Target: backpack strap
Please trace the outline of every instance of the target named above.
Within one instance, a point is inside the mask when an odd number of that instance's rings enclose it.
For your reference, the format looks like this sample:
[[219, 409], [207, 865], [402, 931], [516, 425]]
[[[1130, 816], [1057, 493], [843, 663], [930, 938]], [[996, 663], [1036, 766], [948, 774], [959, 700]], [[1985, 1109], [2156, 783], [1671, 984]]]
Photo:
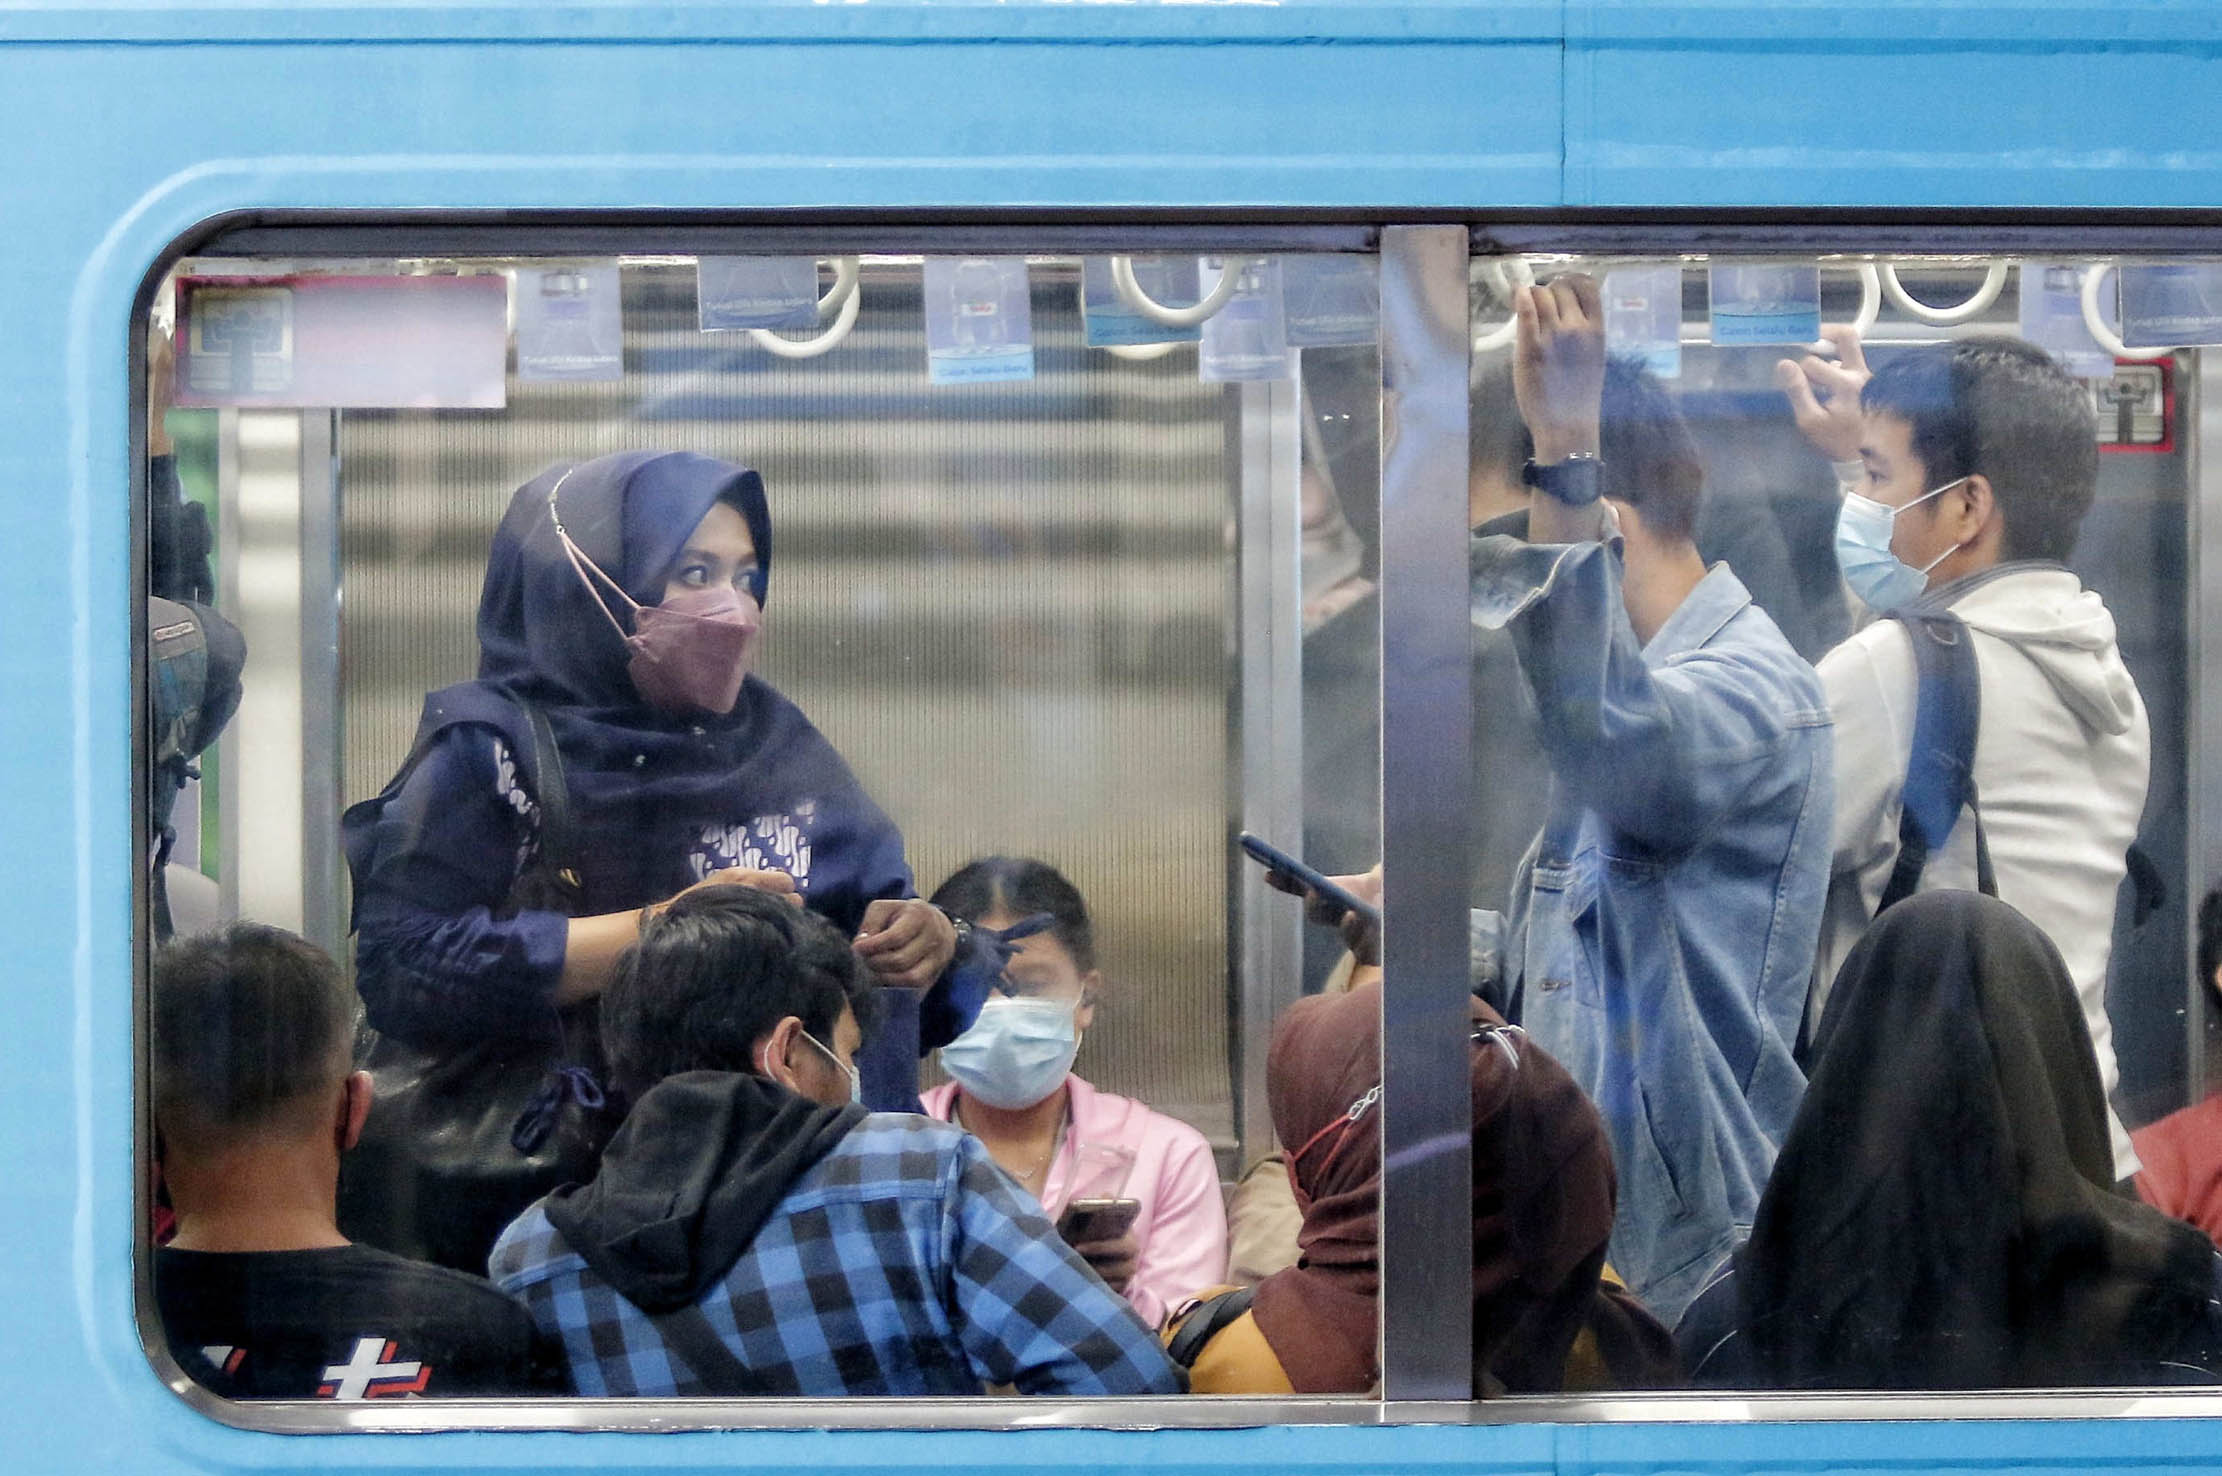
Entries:
[[698, 1305], [689, 1303], [664, 1312], [647, 1314], [670, 1352], [678, 1356], [708, 1394], [720, 1396], [746, 1396], [770, 1392], [716, 1332]]
[[1978, 887], [1986, 896], [1998, 896], [1973, 770], [1981, 707], [1980, 677], [1971, 636], [1965, 624], [1947, 610], [1893, 613], [1906, 628], [1915, 656], [1918, 681], [1914, 737], [1903, 788], [1898, 858], [1877, 909], [1878, 915], [1917, 890], [1930, 856], [1943, 847], [1965, 807], [1974, 822]]
[[1183, 1370], [1192, 1369], [1208, 1343], [1221, 1331], [1251, 1309], [1257, 1289], [1253, 1285], [1236, 1288], [1213, 1296], [1197, 1304], [1186, 1316], [1166, 1346], [1168, 1357]]

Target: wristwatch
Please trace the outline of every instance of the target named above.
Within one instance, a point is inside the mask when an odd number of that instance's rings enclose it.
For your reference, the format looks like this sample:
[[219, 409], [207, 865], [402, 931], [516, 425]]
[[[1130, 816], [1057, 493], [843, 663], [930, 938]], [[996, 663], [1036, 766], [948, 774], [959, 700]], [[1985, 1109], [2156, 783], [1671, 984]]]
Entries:
[[1530, 458], [1523, 467], [1522, 482], [1567, 505], [1577, 507], [1593, 504], [1601, 497], [1603, 488], [1603, 464], [1597, 453], [1577, 452], [1556, 463], [1542, 464]]

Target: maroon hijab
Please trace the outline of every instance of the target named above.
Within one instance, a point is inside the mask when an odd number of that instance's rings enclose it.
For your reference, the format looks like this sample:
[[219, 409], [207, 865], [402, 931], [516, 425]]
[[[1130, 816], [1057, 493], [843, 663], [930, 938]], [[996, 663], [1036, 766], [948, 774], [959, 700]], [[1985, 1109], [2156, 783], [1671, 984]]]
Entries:
[[[1559, 1388], [1568, 1349], [1595, 1301], [1614, 1209], [1615, 1180], [1598, 1113], [1559, 1065], [1478, 1000], [1472, 1002], [1473, 1243], [1474, 1393], [1535, 1392]], [[1345, 1128], [1332, 1127], [1380, 1083], [1380, 986], [1375, 982], [1344, 994], [1309, 997], [1289, 1009], [1275, 1027], [1268, 1060], [1269, 1104], [1304, 1211], [1297, 1264], [1260, 1282], [1253, 1306], [1256, 1321], [1298, 1393], [1364, 1392], [1377, 1384], [1378, 1201], [1380, 1182], [1380, 1110], [1373, 1103]]]

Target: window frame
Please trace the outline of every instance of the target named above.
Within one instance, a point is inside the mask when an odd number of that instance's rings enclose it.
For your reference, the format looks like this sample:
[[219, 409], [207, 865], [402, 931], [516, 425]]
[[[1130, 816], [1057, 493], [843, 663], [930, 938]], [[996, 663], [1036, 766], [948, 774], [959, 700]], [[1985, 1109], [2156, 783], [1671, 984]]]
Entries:
[[[145, 604], [148, 578], [144, 323], [161, 277], [184, 256], [316, 259], [729, 254], [1225, 252], [1341, 251], [1374, 255], [1383, 263], [1383, 392], [1400, 402], [1397, 460], [1385, 434], [1382, 494], [1383, 861], [1414, 919], [1384, 939], [1390, 968], [1425, 985], [1404, 990], [1384, 1021], [1384, 1052], [1408, 1064], [1384, 1075], [1385, 1158], [1463, 1124], [1464, 1113], [1429, 1086], [1451, 1069], [1452, 1052], [1430, 1050], [1451, 1008], [1464, 1020], [1464, 882], [1430, 876], [1422, 860], [1463, 830], [1465, 806], [1444, 803], [1467, 788], [1473, 717], [1469, 695], [1428, 674], [1465, 634], [1464, 489], [1467, 348], [1452, 354], [1436, 304], [1454, 276], [1462, 314], [1469, 255], [1714, 256], [1892, 253], [2070, 257], [2222, 253], [2222, 227], [2203, 216], [2009, 210], [1445, 212], [1391, 219], [1386, 213], [1264, 210], [1177, 215], [1149, 211], [986, 214], [834, 211], [810, 216], [681, 212], [249, 212], [212, 219], [171, 244], [139, 285], [129, 329], [133, 816], [142, 819], [147, 787]], [[1465, 1284], [1471, 1246], [1436, 1239], [1442, 1221], [1463, 1222], [1470, 1165], [1463, 1154], [1424, 1155], [1383, 1175], [1383, 1389], [1379, 1396], [1098, 1399], [626, 1399], [571, 1396], [385, 1402], [229, 1401], [192, 1382], [168, 1355], [153, 1298], [150, 1222], [153, 1145], [146, 1018], [151, 926], [146, 867], [134, 856], [134, 1302], [142, 1350], [159, 1378], [192, 1408], [227, 1426], [264, 1432], [1170, 1429], [1294, 1425], [1677, 1424], [2222, 1417], [2222, 1391], [2090, 1390], [1879, 1395], [1678, 1392], [1469, 1400], [1442, 1395], [1443, 1380], [1468, 1368], [1470, 1333], [1442, 1314], [1444, 1288]], [[2222, 518], [2197, 518], [2193, 561], [2189, 713], [2204, 731], [2222, 731], [2222, 660], [2199, 635], [2222, 628], [2222, 579], [2210, 594], [2197, 571], [2222, 568]], [[2222, 763], [2202, 765], [2192, 745], [2193, 869], [2222, 870]], [[2185, 424], [2222, 438], [2222, 395], [2187, 402]], [[2222, 457], [2206, 468], [2190, 451], [2194, 499], [2222, 498]], [[1415, 316], [1404, 334], [1391, 327], [1391, 295]], [[1441, 454], [1455, 436], [1460, 475], [1451, 487]], [[1406, 1237], [1426, 1250], [1399, 1260], [1386, 1247]], [[1462, 1030], [1454, 1033], [1456, 1077], [1465, 1078]], [[2222, 349], [2205, 361], [2222, 374]]]

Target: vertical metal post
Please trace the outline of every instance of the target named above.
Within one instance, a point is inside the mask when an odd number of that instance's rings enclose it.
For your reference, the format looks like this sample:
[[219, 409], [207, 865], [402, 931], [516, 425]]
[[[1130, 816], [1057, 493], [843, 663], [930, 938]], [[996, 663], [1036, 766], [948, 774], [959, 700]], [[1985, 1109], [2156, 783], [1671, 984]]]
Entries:
[[339, 487], [336, 454], [336, 410], [301, 411], [299, 544], [300, 576], [299, 642], [302, 706], [299, 718], [302, 790], [301, 914], [303, 935], [337, 957], [342, 953], [348, 928], [341, 879], [339, 821], [342, 784], [342, 698], [340, 683]]
[[2196, 925], [2199, 897], [2212, 879], [2222, 874], [2222, 765], [2200, 736], [2222, 732], [2222, 458], [2205, 455], [2207, 446], [2222, 444], [2222, 393], [2211, 392], [2222, 376], [2222, 350], [2202, 349], [2189, 356], [2183, 424], [2193, 428], [2185, 449], [2187, 629], [2186, 678], [2191, 740], [2186, 746], [2193, 825], [2187, 846], [2192, 894], [2187, 900], [2187, 974], [2191, 981], [2186, 1000], [2188, 1102], [2201, 1101], [2210, 1087], [2205, 1070], [2210, 981], [2198, 977]]
[[1390, 227], [1383, 232], [1380, 281], [1383, 414], [1381, 497], [1383, 838], [1387, 913], [1383, 1031], [1383, 1166], [1380, 1226], [1383, 1391], [1392, 1400], [1465, 1400], [1471, 1396], [1471, 1194], [1467, 894], [1472, 718], [1466, 508], [1469, 336], [1467, 232], [1455, 227]]
[[304, 859], [304, 709], [322, 696], [306, 690], [303, 654], [302, 467], [304, 413], [290, 410], [225, 411], [220, 469], [227, 611], [248, 643], [241, 705], [223, 740], [223, 898], [226, 914], [300, 931], [306, 926]]
[[[1301, 850], [1303, 814], [1300, 403], [1298, 383], [1292, 380], [1231, 386], [1236, 418], [1230, 434], [1237, 469], [1239, 660], [1238, 760], [1233, 773], [1241, 826], [1292, 850]], [[1265, 1081], [1265, 1046], [1273, 1020], [1302, 990], [1301, 914], [1288, 900], [1264, 886], [1262, 870], [1238, 860], [1232, 862], [1240, 992], [1236, 1015], [1237, 1133], [1244, 1163], [1261, 1153], [1272, 1136]]]
[[[234, 618], [241, 607], [241, 520], [239, 510], [239, 410], [227, 408], [217, 411], [216, 571], [215, 579], [218, 608]], [[216, 875], [218, 880], [220, 914], [226, 921], [239, 918], [239, 826], [240, 806], [237, 787], [230, 779], [239, 769], [242, 744], [237, 714], [219, 739], [218, 752], [223, 779], [218, 792], [218, 849]]]

